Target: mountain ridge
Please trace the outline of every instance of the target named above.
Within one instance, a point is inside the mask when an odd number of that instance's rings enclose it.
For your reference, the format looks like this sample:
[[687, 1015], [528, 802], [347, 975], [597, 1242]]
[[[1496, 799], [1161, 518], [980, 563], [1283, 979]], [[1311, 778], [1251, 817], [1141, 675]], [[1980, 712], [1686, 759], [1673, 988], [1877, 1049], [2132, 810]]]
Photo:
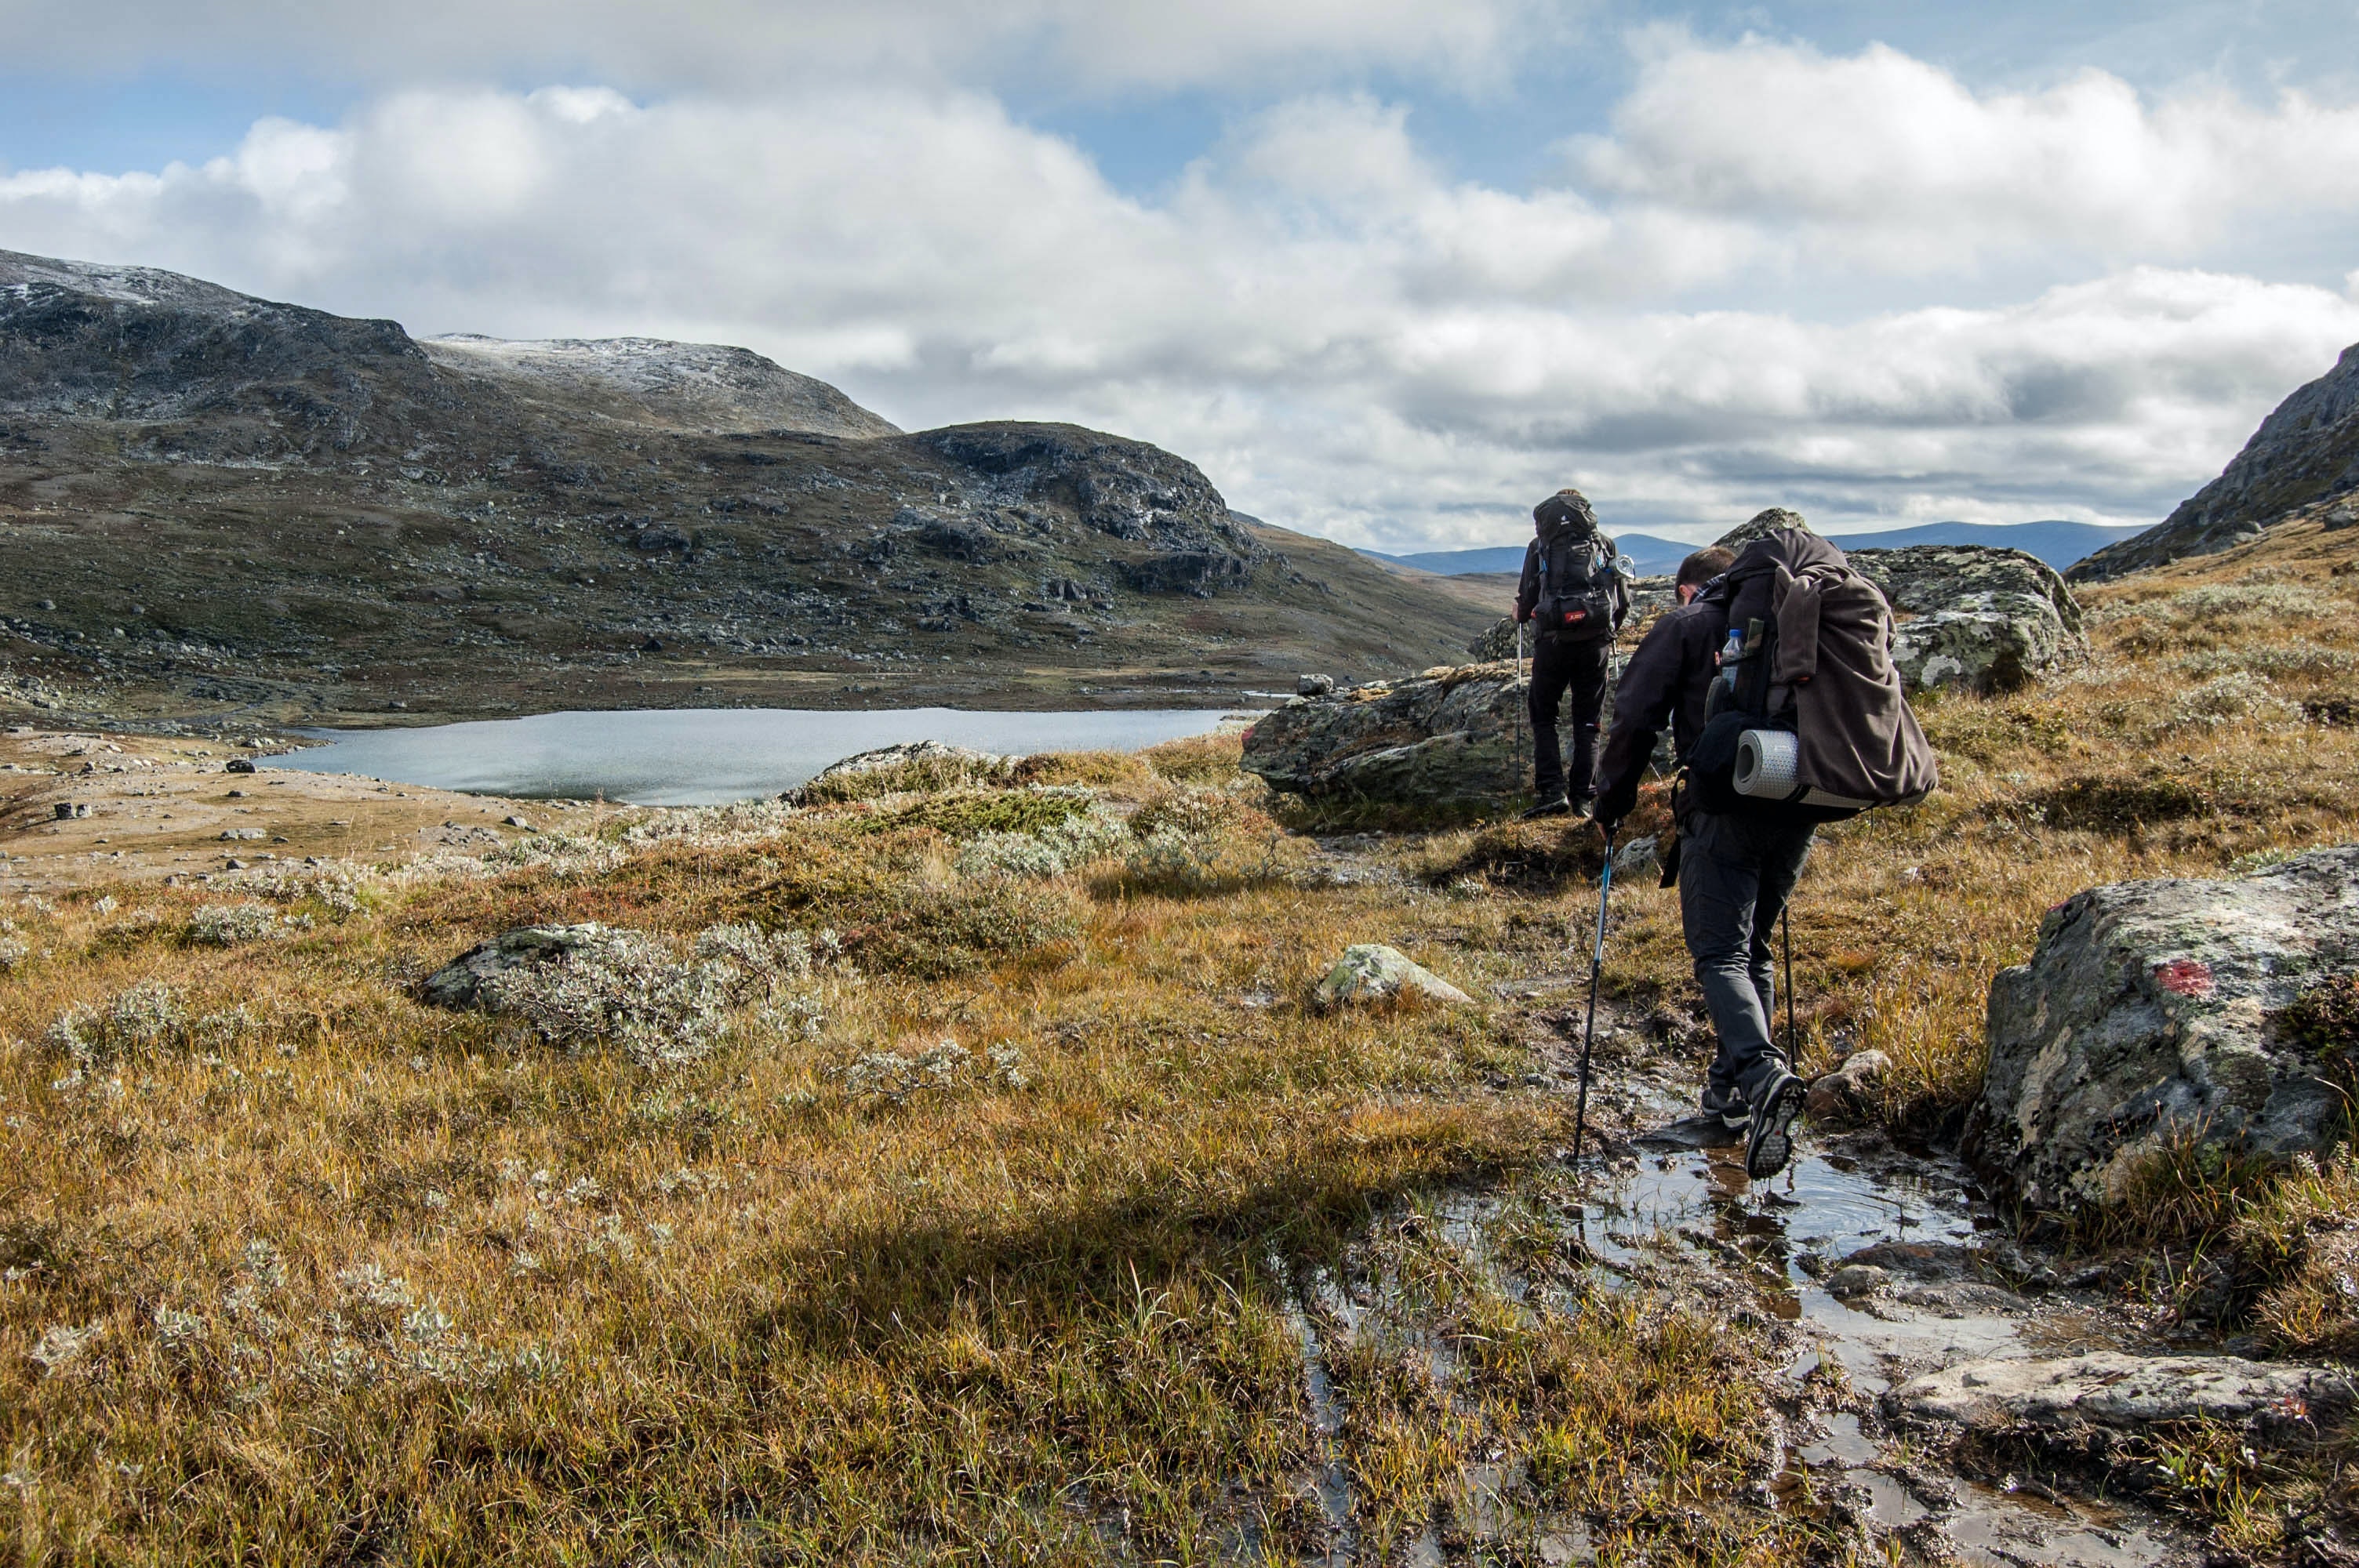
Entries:
[[2345, 348], [2329, 372], [2292, 391], [2266, 418], [2217, 477], [2180, 504], [2161, 524], [2079, 562], [2071, 574], [2075, 580], [2094, 580], [2195, 555], [2218, 553], [2256, 538], [2270, 525], [2295, 512], [2359, 492], [2359, 343]]
[[34, 704], [213, 723], [227, 712], [326, 723], [391, 713], [447, 716], [596, 707], [1155, 706], [1230, 700], [1315, 669], [1346, 677], [1453, 658], [1484, 619], [1477, 609], [1324, 542], [1236, 515], [1196, 465], [1143, 442], [1070, 426], [991, 422], [905, 434], [829, 386], [741, 350], [647, 340], [413, 340], [396, 323], [338, 317], [163, 272], [0, 254], [0, 690]]
[[[1898, 529], [1831, 535], [1831, 542], [1844, 549], [1895, 548], [1916, 546], [1972, 544], [2021, 549], [2060, 571], [2106, 545], [2136, 535], [2136, 525], [2102, 525], [2062, 520], [2046, 520], [2011, 524], [1983, 524], [1957, 522], [1919, 524]], [[1400, 555], [1364, 550], [1368, 555], [1402, 566], [1444, 575], [1520, 571], [1523, 545]], [[1623, 553], [1634, 558], [1641, 576], [1671, 573], [1686, 556], [1701, 546], [1636, 532], [1614, 535]]]

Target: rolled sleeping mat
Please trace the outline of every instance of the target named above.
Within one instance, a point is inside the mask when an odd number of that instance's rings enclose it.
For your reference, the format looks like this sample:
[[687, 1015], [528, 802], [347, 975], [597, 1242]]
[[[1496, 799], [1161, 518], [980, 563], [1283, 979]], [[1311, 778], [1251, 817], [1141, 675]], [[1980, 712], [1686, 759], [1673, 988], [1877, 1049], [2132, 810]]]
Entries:
[[1735, 792], [1745, 796], [1777, 801], [1789, 800], [1799, 792], [1798, 736], [1788, 731], [1771, 730], [1746, 730], [1739, 735], [1733, 781]]

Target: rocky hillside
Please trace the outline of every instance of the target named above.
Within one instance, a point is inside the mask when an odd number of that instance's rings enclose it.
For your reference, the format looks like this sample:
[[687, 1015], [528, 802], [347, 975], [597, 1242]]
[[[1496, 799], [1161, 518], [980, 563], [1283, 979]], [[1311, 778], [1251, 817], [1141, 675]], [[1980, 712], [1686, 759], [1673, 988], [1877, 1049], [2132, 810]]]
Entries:
[[2269, 416], [2220, 476], [2183, 503], [2160, 525], [2090, 555], [2068, 573], [2075, 580], [2099, 580], [2190, 556], [2217, 553], [2250, 540], [2290, 514], [2359, 499], [2359, 343], [2346, 349], [2330, 373], [2295, 391]]
[[1479, 607], [1342, 549], [1235, 514], [1193, 464], [1143, 443], [1070, 427], [990, 423], [906, 435], [831, 387], [743, 350], [651, 341], [412, 340], [400, 327], [261, 300], [169, 273], [0, 254], [0, 654], [16, 700], [121, 720], [245, 714], [282, 720], [402, 710], [419, 716], [609, 706], [1215, 704], [1316, 668], [1349, 677], [1446, 658], [1490, 617]]

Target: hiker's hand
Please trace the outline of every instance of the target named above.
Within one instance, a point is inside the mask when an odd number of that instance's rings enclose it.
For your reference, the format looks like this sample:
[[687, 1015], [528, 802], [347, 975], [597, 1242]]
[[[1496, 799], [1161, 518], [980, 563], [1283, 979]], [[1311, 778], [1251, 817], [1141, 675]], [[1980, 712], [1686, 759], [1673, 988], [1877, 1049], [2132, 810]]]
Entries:
[[1609, 847], [1618, 835], [1622, 821], [1617, 817], [1614, 818], [1599, 817], [1594, 819]]
[[1593, 811], [1593, 817], [1602, 826], [1608, 827], [1609, 834], [1629, 815], [1636, 804], [1637, 782], [1635, 773], [1627, 784], [1617, 783], [1598, 797]]

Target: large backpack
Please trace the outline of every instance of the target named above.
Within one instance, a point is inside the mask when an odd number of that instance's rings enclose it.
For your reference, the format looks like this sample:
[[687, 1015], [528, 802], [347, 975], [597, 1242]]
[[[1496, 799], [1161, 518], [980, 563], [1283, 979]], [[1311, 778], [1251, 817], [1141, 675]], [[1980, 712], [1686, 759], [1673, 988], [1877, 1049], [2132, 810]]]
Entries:
[[1727, 609], [1727, 624], [1738, 636], [1734, 658], [1725, 659], [1707, 705], [1707, 721], [1689, 762], [1688, 797], [1701, 809], [1718, 812], [1769, 812], [1834, 821], [1876, 806], [1914, 803], [1938, 786], [1938, 764], [1908, 704], [1890, 656], [1894, 625], [1889, 606], [1875, 585], [1852, 569], [1841, 551], [1815, 534], [1783, 529], [1751, 543], [1705, 593]]
[[1560, 643], [1585, 643], [1612, 637], [1619, 631], [1628, 609], [1628, 593], [1618, 565], [1618, 551], [1613, 538], [1593, 531], [1582, 538], [1563, 538], [1538, 545], [1538, 594], [1533, 619], [1537, 630]]

